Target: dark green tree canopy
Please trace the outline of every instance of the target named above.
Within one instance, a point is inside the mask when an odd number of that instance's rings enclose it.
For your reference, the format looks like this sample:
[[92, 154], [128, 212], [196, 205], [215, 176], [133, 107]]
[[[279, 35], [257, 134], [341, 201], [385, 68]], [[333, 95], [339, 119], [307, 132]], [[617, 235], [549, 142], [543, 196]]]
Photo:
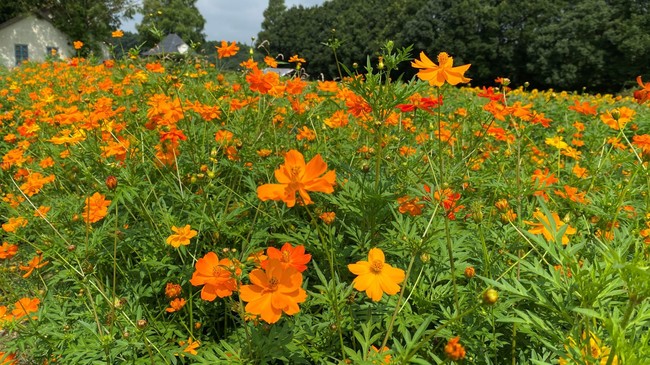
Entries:
[[196, 0], [144, 0], [142, 4], [141, 12], [143, 16], [142, 22], [135, 26], [143, 40], [146, 44], [145, 48], [154, 46], [165, 36], [172, 33], [179, 35], [186, 43], [205, 43], [205, 37], [203, 31], [205, 23], [204, 18], [196, 6]]
[[[496, 76], [509, 77], [516, 86], [528, 81], [532, 87], [579, 90], [584, 87], [593, 92], [615, 92], [633, 83], [636, 76], [650, 74], [650, 3], [646, 0], [534, 0], [526, 1], [480, 0], [328, 0], [321, 5], [307, 8], [301, 6], [285, 9], [283, 0], [270, 0], [258, 41], [268, 40], [268, 49], [271, 54], [299, 54], [307, 59], [306, 69], [312, 75], [332, 78], [337, 76], [333, 52], [322, 44], [335, 38], [342, 42], [337, 51], [339, 60], [348, 67], [354, 62], [365, 64], [366, 56], [375, 57], [380, 45], [391, 39], [399, 46], [414, 45], [414, 56], [424, 50], [433, 60], [441, 50], [450, 53], [458, 63], [472, 63], [468, 75], [475, 85], [492, 84]], [[416, 72], [404, 66], [407, 78]]]
[[278, 23], [286, 10], [286, 8], [284, 0], [269, 0], [269, 4], [267, 8], [263, 14], [264, 18], [261, 27], [261, 31], [258, 35], [257, 43], [258, 45], [262, 42], [269, 41], [269, 37], [277, 35], [280, 30], [278, 28], [279, 24]]

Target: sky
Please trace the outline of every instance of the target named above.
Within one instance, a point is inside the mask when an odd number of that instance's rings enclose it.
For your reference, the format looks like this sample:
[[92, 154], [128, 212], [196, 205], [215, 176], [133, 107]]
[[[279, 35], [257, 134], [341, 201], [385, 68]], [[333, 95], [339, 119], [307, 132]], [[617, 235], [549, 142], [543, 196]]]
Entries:
[[[240, 42], [246, 44], [251, 44], [251, 38], [256, 37], [261, 28], [261, 24], [263, 20], [263, 13], [268, 5], [268, 0], [198, 0], [196, 5], [206, 21], [204, 32], [206, 35], [206, 40], [212, 40], [219, 41], [223, 40]], [[324, 0], [285, 0], [285, 5], [289, 8], [296, 5], [300, 5], [307, 7], [322, 4]], [[142, 19], [141, 15], [137, 15], [133, 20], [123, 19], [121, 29], [124, 31], [136, 32], [135, 25], [139, 23]]]

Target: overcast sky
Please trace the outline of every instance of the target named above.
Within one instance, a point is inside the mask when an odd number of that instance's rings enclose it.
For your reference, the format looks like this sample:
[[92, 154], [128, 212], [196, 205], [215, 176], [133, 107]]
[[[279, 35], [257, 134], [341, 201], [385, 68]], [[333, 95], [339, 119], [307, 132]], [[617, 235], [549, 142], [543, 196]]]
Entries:
[[[263, 13], [268, 5], [268, 0], [198, 0], [196, 4], [198, 9], [206, 20], [204, 31], [206, 35], [206, 40], [217, 40], [237, 41], [247, 44], [251, 44], [251, 38], [256, 37], [261, 28], [261, 24], [263, 20]], [[285, 3], [288, 8], [297, 5], [302, 5], [306, 7], [322, 4], [324, 0], [285, 0]], [[141, 16], [139, 15], [131, 20], [123, 20], [121, 29], [126, 31], [136, 32], [135, 25], [141, 21]]]

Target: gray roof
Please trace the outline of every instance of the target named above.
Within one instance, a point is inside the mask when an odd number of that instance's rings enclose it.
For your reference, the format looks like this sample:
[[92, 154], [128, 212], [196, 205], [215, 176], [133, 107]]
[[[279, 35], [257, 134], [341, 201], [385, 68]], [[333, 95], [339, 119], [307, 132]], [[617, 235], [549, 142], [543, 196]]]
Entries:
[[[158, 55], [174, 53], [185, 53], [187, 50], [187, 45], [176, 33], [171, 33], [163, 38], [161, 42], [151, 49], [147, 51], [141, 54], [147, 56], [152, 55]], [[186, 50], [178, 49], [183, 46]]]
[[39, 11], [34, 11], [30, 12], [25, 12], [18, 15], [0, 24], [0, 29], [2, 29], [10, 26], [22, 20], [27, 18], [32, 15], [37, 17], [38, 18], [45, 20], [51, 23], [51, 17], [46, 14], [46, 13]]
[[296, 71], [294, 70], [296, 69], [286, 68], [266, 68], [262, 70], [265, 73], [272, 72], [277, 74], [282, 77], [290, 74]]

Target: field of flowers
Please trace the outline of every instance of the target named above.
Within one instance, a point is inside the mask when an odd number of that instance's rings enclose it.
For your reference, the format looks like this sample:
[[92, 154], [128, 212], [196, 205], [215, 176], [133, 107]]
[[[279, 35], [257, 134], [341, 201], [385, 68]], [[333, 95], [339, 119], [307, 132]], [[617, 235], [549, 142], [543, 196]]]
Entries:
[[[350, 75], [340, 82], [284, 78], [260, 71], [275, 60], [243, 62], [240, 73], [221, 73], [220, 66], [191, 58], [173, 61], [131, 59], [99, 63], [77, 58], [58, 62], [28, 63], [11, 70], [0, 70], [0, 239], [0, 364], [450, 364], [650, 364], [650, 172], [650, 84], [642, 82], [630, 97], [532, 90], [498, 76], [493, 87], [470, 88], [471, 65], [455, 65], [447, 53], [410, 55], [408, 49], [394, 50], [389, 42], [378, 61], [344, 68]], [[398, 66], [418, 68], [418, 78], [408, 82], [390, 79]], [[232, 57], [237, 47], [223, 42], [218, 57]], [[289, 67], [308, 70], [308, 60], [293, 56]]]

